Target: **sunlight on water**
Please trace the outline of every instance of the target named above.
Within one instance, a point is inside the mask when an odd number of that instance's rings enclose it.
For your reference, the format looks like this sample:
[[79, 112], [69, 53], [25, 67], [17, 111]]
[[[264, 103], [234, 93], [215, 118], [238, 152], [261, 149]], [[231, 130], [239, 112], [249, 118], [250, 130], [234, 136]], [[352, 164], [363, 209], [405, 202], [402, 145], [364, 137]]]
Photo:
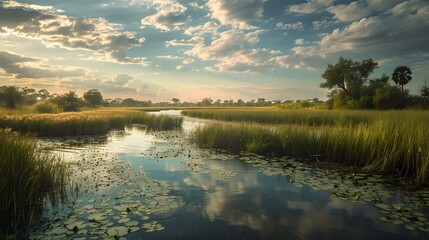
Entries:
[[[35, 225], [31, 235], [33, 239], [70, 238], [83, 238], [170, 239], [323, 239], [390, 239], [427, 238], [427, 211], [425, 207], [429, 201], [417, 205], [404, 200], [416, 198], [426, 199], [425, 191], [418, 194], [404, 195], [376, 175], [368, 175], [320, 168], [296, 159], [266, 159], [253, 155], [234, 156], [221, 152], [199, 149], [188, 141], [187, 132], [207, 122], [185, 117], [183, 130], [152, 132], [139, 125], [128, 126], [124, 131], [112, 131], [105, 140], [85, 139], [86, 144], [78, 144], [82, 139], [62, 139], [41, 141], [69, 160], [71, 181], [70, 192], [66, 202], [56, 207], [46, 207], [43, 219]], [[172, 111], [168, 114], [180, 114], [180, 111]]]

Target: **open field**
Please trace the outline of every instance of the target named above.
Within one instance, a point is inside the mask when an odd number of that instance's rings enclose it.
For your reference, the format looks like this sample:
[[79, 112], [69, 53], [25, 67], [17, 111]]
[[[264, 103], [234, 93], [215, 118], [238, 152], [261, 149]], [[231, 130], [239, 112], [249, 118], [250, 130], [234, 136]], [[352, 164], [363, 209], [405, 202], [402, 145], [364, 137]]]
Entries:
[[0, 193], [0, 217], [0, 239], [2, 233], [13, 231], [28, 224], [37, 217], [43, 203], [43, 198], [50, 194], [60, 194], [64, 193], [64, 187], [66, 180], [66, 165], [57, 158], [38, 149], [35, 142], [26, 136], [21, 136], [7, 130], [0, 130]]
[[122, 128], [127, 124], [135, 123], [147, 125], [148, 129], [168, 130], [181, 127], [182, 118], [169, 116], [154, 116], [141, 111], [118, 109], [111, 109], [109, 110], [102, 109], [98, 110], [53, 114], [0, 114], [0, 128], [10, 128], [15, 131], [36, 133], [42, 136], [68, 136], [87, 135], [106, 134], [110, 129], [117, 128]]
[[357, 166], [369, 171], [394, 173], [412, 180], [419, 184], [429, 183], [429, 137], [429, 113], [416, 111], [386, 112], [354, 111], [266, 111], [229, 111], [225, 110], [215, 111], [204, 110], [189, 112], [185, 114], [205, 118], [238, 122], [272, 124], [270, 125], [249, 124], [238, 126], [234, 126], [223, 124], [211, 125], [197, 129], [193, 135], [194, 141], [200, 146], [226, 149], [237, 152], [244, 151], [265, 155], [288, 156], [296, 156]]

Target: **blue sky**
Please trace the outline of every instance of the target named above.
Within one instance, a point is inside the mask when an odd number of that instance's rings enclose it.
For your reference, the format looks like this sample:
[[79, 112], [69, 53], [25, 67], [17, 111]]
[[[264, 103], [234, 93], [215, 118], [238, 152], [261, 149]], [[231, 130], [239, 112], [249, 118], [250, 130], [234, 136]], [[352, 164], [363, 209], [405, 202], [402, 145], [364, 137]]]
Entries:
[[32, 87], [38, 89], [45, 88], [52, 92], [62, 93], [68, 90], [75, 90], [80, 94], [89, 89], [98, 88], [105, 97], [132, 97], [136, 99], [158, 101], [168, 101], [175, 96], [183, 101], [198, 101], [205, 97], [215, 99], [239, 99], [248, 100], [262, 97], [269, 100], [304, 99], [318, 97], [325, 100], [328, 90], [318, 88], [322, 80], [321, 75], [329, 64], [335, 64], [340, 56], [357, 60], [372, 58], [381, 65], [371, 77], [376, 77], [384, 73], [390, 75], [395, 67], [402, 65], [409, 66], [413, 72], [413, 80], [406, 86], [415, 94], [429, 77], [429, 5], [427, 0], [362, 0], [358, 1], [324, 0], [289, 1], [279, 0], [122, 0], [111, 1], [91, 0], [64, 0], [40, 1], [0, 1], [0, 83]]

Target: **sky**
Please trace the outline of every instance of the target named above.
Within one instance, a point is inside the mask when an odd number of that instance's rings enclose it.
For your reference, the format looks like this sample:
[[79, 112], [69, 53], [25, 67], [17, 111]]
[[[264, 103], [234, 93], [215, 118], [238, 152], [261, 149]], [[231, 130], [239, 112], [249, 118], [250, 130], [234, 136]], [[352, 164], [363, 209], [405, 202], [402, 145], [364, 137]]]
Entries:
[[320, 77], [329, 64], [335, 64], [342, 57], [360, 61], [370, 58], [379, 63], [379, 67], [370, 77], [375, 78], [384, 73], [391, 75], [396, 67], [404, 65], [411, 68], [413, 80], [404, 87], [416, 94], [429, 78], [429, 0], [361, 0], [357, 1], [331, 0], [118, 0], [112, 1], [90, 0], [23, 0], [19, 1], [0, 1], [0, 85], [15, 85], [47, 90], [60, 94], [74, 89], [79, 95], [90, 89], [99, 89], [105, 98], [131, 98], [159, 102], [178, 98], [182, 101], [196, 102], [206, 97], [216, 99], [242, 99], [246, 101], [259, 98], [277, 100], [319, 98], [324, 100], [329, 90], [318, 87], [324, 80]]

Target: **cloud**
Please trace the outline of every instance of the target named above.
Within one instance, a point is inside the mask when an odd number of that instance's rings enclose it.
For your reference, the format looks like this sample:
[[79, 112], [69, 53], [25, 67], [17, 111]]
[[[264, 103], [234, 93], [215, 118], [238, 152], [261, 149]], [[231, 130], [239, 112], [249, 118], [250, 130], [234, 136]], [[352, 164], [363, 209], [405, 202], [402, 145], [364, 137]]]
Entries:
[[132, 58], [127, 56], [126, 51], [127, 50], [137, 46], [141, 46], [145, 39], [136, 37], [136, 32], [121, 32], [122, 25], [109, 22], [103, 18], [84, 18], [70, 17], [59, 13], [49, 6], [30, 5], [13, 2], [13, 4], [0, 4], [0, 32], [10, 32], [23, 37], [28, 37], [40, 39], [48, 46], [92, 51], [99, 54], [107, 55], [106, 60], [122, 63], [147, 64], [145, 58]]
[[380, 58], [386, 58], [405, 55], [420, 52], [425, 52], [429, 51], [429, 37], [426, 33], [429, 26], [429, 7], [424, 0], [415, 0], [413, 1], [408, 1], [398, 5], [387, 13], [382, 15], [367, 18], [363, 18], [354, 22], [342, 29], [338, 28], [322, 38], [317, 44], [308, 47], [298, 46], [292, 49], [295, 54], [303, 56], [326, 56], [338, 53], [339, 54], [347, 52], [357, 53], [363, 56], [377, 56]]
[[166, 42], [166, 46], [193, 46], [199, 44], [201, 44], [204, 40], [204, 38], [202, 37], [196, 36], [189, 39], [181, 39], [183, 40], [174, 39]]
[[194, 59], [190, 58], [188, 58], [184, 60], [183, 63], [184, 64], [190, 64], [194, 62]]
[[157, 58], [163, 59], [176, 60], [183, 59], [183, 57], [170, 55], [160, 55], [162, 56], [157, 56]]
[[296, 45], [303, 45], [305, 42], [306, 41], [302, 38], [298, 38], [300, 39], [296, 39], [295, 42]]
[[235, 28], [246, 29], [253, 28], [249, 23], [253, 21], [256, 21], [262, 18], [264, 0], [227, 0], [229, 1], [221, 0], [207, 0], [206, 6], [210, 9], [212, 18], [219, 20], [222, 25], [230, 25]]
[[184, 66], [182, 65], [178, 65], [177, 67], [176, 65], [176, 70], [183, 70], [184, 68]]
[[189, 17], [186, 14], [186, 7], [176, 2], [170, 1], [166, 1], [162, 2], [158, 1], [157, 13], [153, 15], [145, 17], [141, 21], [141, 25], [147, 25], [152, 26], [158, 29], [164, 30], [168, 30], [177, 29], [188, 21]]
[[334, 6], [329, 7], [327, 10], [334, 15], [335, 18], [341, 21], [346, 22], [357, 20], [367, 16], [372, 12], [372, 9], [368, 8], [366, 8], [366, 4], [361, 1], [357, 1], [359, 2], [353, 2], [349, 4], [342, 4]]
[[330, 5], [335, 1], [333, 0], [310, 0], [305, 3], [292, 5], [287, 9], [287, 12], [291, 13], [295, 13], [308, 14], [316, 12], [325, 8]]
[[294, 30], [303, 29], [304, 25], [302, 22], [298, 21], [299, 22], [291, 23], [285, 23], [279, 22], [276, 24], [276, 28], [279, 29], [289, 29]]
[[23, 56], [12, 52], [0, 51], [0, 70], [7, 74], [12, 75], [15, 79], [28, 78], [36, 79], [47, 78], [59, 78], [74, 77], [85, 76], [86, 70], [80, 68], [60, 67], [47, 64], [43, 63], [41, 59], [32, 58]]
[[196, 57], [204, 61], [214, 61], [218, 62], [211, 66], [207, 66], [205, 69], [209, 71], [226, 72], [238, 72], [242, 73], [265, 72], [270, 71], [275, 67], [286, 67], [286, 65], [278, 62], [277, 57], [281, 55], [281, 52], [263, 48], [248, 48], [258, 42], [257, 36], [262, 32], [258, 30], [246, 34], [243, 30], [232, 29], [220, 33], [211, 43], [206, 45], [204, 41], [201, 41], [184, 52], [185, 55]]
[[127, 74], [121, 73], [123, 74], [119, 74], [112, 78], [112, 83], [118, 86], [124, 86], [132, 80], [134, 79], [134, 78]]
[[190, 27], [185, 30], [184, 33], [188, 35], [192, 35], [196, 33], [213, 33], [221, 26], [214, 21], [209, 21], [205, 23], [205, 24], [197, 26]]

